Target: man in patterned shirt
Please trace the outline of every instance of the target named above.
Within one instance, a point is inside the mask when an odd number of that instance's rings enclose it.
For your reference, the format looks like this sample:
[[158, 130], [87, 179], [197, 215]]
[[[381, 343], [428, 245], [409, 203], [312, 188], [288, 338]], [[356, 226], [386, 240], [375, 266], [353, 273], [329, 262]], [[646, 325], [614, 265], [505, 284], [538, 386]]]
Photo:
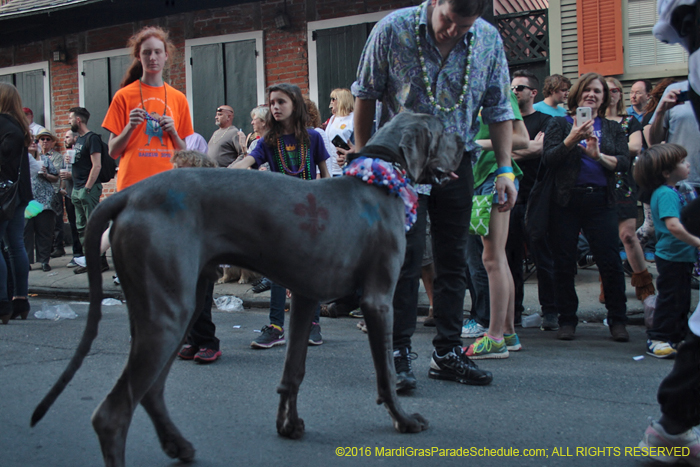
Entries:
[[442, 120], [447, 132], [458, 133], [466, 143], [464, 157], [456, 173], [459, 178], [443, 187], [433, 187], [429, 195], [420, 195], [417, 221], [407, 236], [406, 256], [394, 298], [394, 358], [397, 371], [397, 391], [413, 390], [417, 384], [411, 368], [411, 338], [416, 325], [418, 287], [425, 240], [426, 212], [430, 213], [436, 271], [434, 305], [437, 334], [433, 341], [434, 349], [428, 377], [479, 385], [490, 384], [492, 373], [480, 369], [467, 357], [461, 343], [463, 301], [466, 288], [466, 241], [469, 230], [473, 184], [471, 160], [480, 148], [473, 140], [480, 126], [477, 121], [480, 108], [483, 121], [489, 125], [501, 176], [497, 178], [496, 187], [500, 205], [494, 208], [505, 212], [513, 207], [517, 194], [513, 181], [510, 156], [513, 114], [509, 100], [509, 76], [503, 45], [498, 31], [479, 16], [490, 3], [486, 0], [429, 0], [419, 6], [393, 12], [375, 26], [365, 46], [358, 69], [358, 78], [351, 88], [356, 100], [354, 117], [356, 150], [360, 150], [368, 141], [374, 117], [379, 128], [403, 110], [436, 115]]

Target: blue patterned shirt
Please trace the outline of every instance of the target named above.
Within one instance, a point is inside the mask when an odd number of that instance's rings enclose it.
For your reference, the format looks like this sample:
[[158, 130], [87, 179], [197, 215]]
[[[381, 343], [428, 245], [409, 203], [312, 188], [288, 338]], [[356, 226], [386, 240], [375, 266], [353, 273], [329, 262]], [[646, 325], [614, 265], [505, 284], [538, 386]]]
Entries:
[[[463, 39], [450, 52], [444, 61], [435, 42], [428, 32], [427, 2], [420, 6], [402, 9], [390, 14], [375, 25], [365, 46], [358, 68], [358, 77], [352, 86], [352, 94], [360, 99], [377, 100], [376, 120], [379, 128], [403, 110], [436, 115], [440, 117], [448, 132], [460, 134], [465, 142], [465, 150], [470, 151], [478, 147], [473, 140], [479, 129], [478, 117], [480, 107], [483, 120], [487, 124], [514, 119], [509, 99], [510, 78], [502, 40], [497, 30], [480, 17]], [[461, 96], [467, 59], [471, 60], [470, 68], [469, 89], [461, 106], [452, 112], [439, 111], [430, 102], [423, 79], [415, 31], [417, 8], [421, 8], [420, 21], [421, 44], [429, 81], [433, 83], [435, 100], [444, 107], [454, 106]], [[474, 36], [473, 51], [469, 51], [469, 40]]]

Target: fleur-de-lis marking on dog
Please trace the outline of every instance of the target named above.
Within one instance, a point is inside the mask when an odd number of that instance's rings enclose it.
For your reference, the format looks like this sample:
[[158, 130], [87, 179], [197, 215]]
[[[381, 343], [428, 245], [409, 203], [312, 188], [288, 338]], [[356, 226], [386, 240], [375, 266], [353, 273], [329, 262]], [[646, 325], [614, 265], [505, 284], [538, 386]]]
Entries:
[[308, 222], [304, 222], [300, 223], [300, 228], [309, 232], [309, 233], [313, 239], [319, 232], [325, 231], [325, 226], [322, 221], [327, 221], [329, 216], [327, 209], [317, 206], [316, 197], [312, 194], [308, 194], [307, 197], [308, 205], [301, 203], [296, 204], [294, 208], [294, 212], [296, 215], [308, 218]]

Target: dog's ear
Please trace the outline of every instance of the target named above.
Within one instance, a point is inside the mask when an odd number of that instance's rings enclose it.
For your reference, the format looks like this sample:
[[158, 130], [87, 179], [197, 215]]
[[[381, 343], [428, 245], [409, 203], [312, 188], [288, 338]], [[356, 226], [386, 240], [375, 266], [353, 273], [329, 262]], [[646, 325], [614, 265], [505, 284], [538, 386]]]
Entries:
[[401, 138], [399, 145], [399, 152], [403, 160], [403, 164], [410, 180], [414, 182], [419, 179], [430, 155], [434, 152], [432, 133], [426, 120], [413, 115], [414, 119], [406, 122], [407, 124], [402, 127]]
[[440, 133], [438, 133], [434, 139], [436, 148], [431, 148], [430, 160], [434, 158], [438, 160], [438, 166], [447, 171], [456, 171], [461, 161], [464, 151], [465, 146], [461, 137], [454, 133], [445, 133], [442, 128]]

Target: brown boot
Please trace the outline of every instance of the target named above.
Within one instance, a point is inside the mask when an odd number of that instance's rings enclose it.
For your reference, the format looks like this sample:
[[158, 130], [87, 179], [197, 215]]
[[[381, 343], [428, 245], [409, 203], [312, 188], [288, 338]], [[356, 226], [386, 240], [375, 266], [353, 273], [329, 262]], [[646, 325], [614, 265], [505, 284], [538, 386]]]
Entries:
[[655, 294], [655, 289], [653, 283], [653, 279], [652, 275], [648, 271], [646, 268], [643, 272], [633, 273], [631, 280], [631, 285], [635, 287], [636, 296], [638, 300], [643, 301], [648, 297]]
[[599, 301], [601, 304], [605, 304], [605, 298], [603, 285], [601, 276], [599, 274], [600, 290]]

